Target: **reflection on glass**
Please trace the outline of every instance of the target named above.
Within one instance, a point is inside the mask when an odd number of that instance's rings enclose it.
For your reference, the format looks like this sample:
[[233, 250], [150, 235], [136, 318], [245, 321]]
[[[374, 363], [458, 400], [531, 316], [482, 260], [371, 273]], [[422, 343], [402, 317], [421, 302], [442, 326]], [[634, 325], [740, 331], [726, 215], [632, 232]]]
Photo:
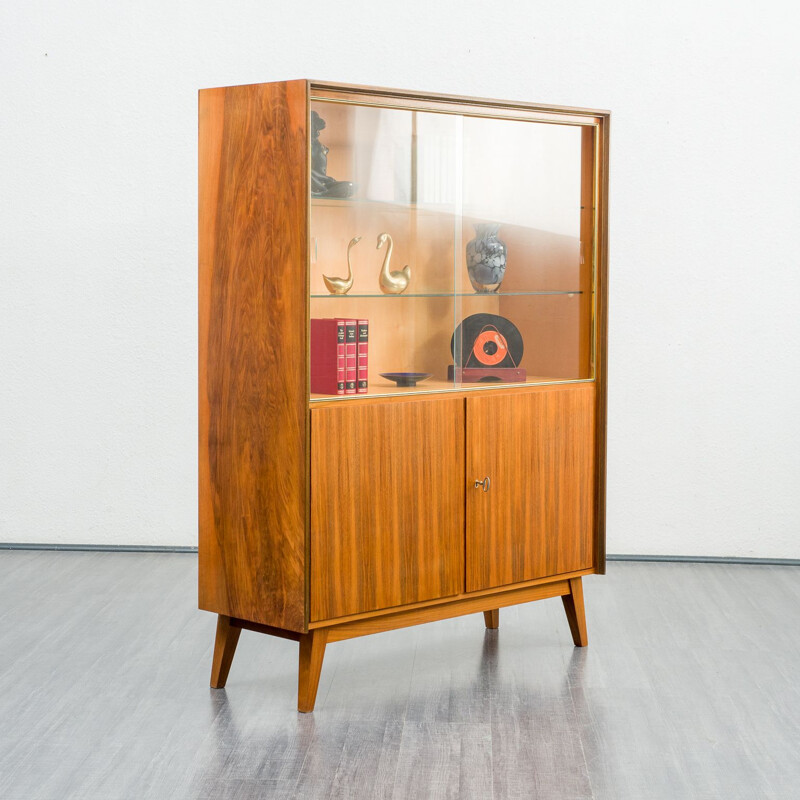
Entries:
[[[582, 127], [575, 126], [470, 117], [463, 118], [463, 160], [462, 164], [464, 268], [459, 277], [459, 290], [487, 295], [461, 304], [471, 339], [461, 343], [464, 354], [469, 354], [468, 371], [460, 375], [466, 385], [477, 381], [510, 383], [589, 378], [591, 271], [581, 265]], [[551, 295], [534, 294], [546, 291], [563, 293]]]
[[[312, 112], [325, 122], [319, 134], [327, 176], [352, 187], [352, 196], [316, 196], [312, 182], [310, 284], [311, 318], [368, 321], [364, 390], [371, 395], [591, 378], [593, 128], [313, 101]], [[415, 382], [404, 374], [425, 375]]]

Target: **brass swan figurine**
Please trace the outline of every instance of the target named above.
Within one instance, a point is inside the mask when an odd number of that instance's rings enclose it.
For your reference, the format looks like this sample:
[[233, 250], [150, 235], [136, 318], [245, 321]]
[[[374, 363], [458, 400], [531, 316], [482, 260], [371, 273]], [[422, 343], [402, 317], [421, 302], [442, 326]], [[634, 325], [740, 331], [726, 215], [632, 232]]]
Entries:
[[376, 249], [380, 249], [383, 245], [388, 242], [388, 246], [379, 277], [379, 282], [381, 290], [384, 294], [400, 294], [407, 288], [410, 278], [410, 268], [407, 264], [401, 271], [390, 271], [389, 266], [393, 248], [393, 241], [389, 234], [384, 232], [378, 236]]
[[348, 273], [347, 278], [342, 278], [330, 277], [323, 275], [323, 280], [327, 288], [331, 294], [340, 295], [344, 295], [352, 288], [354, 280], [350, 258], [350, 252], [352, 247], [360, 241], [362, 237], [356, 236], [350, 240], [347, 249], [347, 259]]

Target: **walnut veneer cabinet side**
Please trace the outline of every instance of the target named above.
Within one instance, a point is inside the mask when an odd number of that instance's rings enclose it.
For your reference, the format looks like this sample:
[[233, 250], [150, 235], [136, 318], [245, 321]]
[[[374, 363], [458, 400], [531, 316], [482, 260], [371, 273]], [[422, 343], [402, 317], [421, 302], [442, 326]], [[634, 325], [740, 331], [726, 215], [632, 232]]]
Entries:
[[200, 92], [199, 182], [199, 607], [224, 615], [300, 632], [306, 630], [308, 477], [307, 454], [307, 294], [304, 267], [307, 249], [307, 90], [305, 81], [209, 90]]
[[[299, 641], [298, 710], [312, 711], [327, 643], [462, 614], [483, 612], [486, 628], [498, 628], [500, 607], [560, 595], [575, 645], [587, 644], [581, 577], [604, 572], [607, 280], [608, 112], [297, 80], [202, 90], [199, 101], [199, 606], [218, 615], [211, 684], [224, 687], [242, 628]], [[338, 395], [313, 388], [310, 352], [311, 320], [369, 320], [369, 374], [362, 393]], [[480, 363], [508, 365], [513, 349], [507, 322], [525, 342], [524, 358], [486, 384], [461, 368], [448, 371], [454, 327], [475, 317], [489, 321], [471, 346]], [[464, 254], [503, 246], [501, 286], [484, 288]], [[388, 276], [407, 263], [407, 289], [378, 289], [378, 268]], [[338, 295], [324, 282], [349, 270], [351, 285]], [[415, 386], [391, 383], [408, 370], [426, 376]]]

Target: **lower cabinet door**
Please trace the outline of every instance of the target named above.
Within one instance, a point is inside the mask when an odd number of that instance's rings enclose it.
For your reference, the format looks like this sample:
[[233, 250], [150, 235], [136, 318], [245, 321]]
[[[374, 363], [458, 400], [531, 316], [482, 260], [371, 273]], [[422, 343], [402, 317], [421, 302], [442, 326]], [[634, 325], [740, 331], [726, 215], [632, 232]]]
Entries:
[[312, 622], [463, 593], [464, 573], [464, 399], [439, 397], [431, 400], [392, 401], [352, 405], [345, 403], [311, 410], [311, 485], [310, 604]]
[[[477, 396], [467, 398], [466, 590], [470, 592], [591, 567], [593, 562], [594, 480], [594, 384], [580, 384], [493, 396]], [[485, 482], [476, 488], [475, 481]]]

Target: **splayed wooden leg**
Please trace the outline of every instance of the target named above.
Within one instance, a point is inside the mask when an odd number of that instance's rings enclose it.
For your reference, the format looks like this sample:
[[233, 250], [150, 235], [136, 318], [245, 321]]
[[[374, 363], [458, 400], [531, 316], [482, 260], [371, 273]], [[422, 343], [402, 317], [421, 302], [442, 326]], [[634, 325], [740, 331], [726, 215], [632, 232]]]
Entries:
[[241, 631], [242, 629], [231, 624], [231, 618], [220, 614], [218, 618], [210, 684], [212, 688], [223, 688], [226, 684], [229, 672]]
[[299, 661], [298, 699], [298, 711], [306, 713], [314, 710], [315, 702], [328, 634], [326, 629], [314, 629], [300, 636]]
[[575, 646], [582, 647], [588, 644], [586, 625], [583, 593], [581, 577], [569, 579], [570, 593], [562, 596], [562, 600]]

